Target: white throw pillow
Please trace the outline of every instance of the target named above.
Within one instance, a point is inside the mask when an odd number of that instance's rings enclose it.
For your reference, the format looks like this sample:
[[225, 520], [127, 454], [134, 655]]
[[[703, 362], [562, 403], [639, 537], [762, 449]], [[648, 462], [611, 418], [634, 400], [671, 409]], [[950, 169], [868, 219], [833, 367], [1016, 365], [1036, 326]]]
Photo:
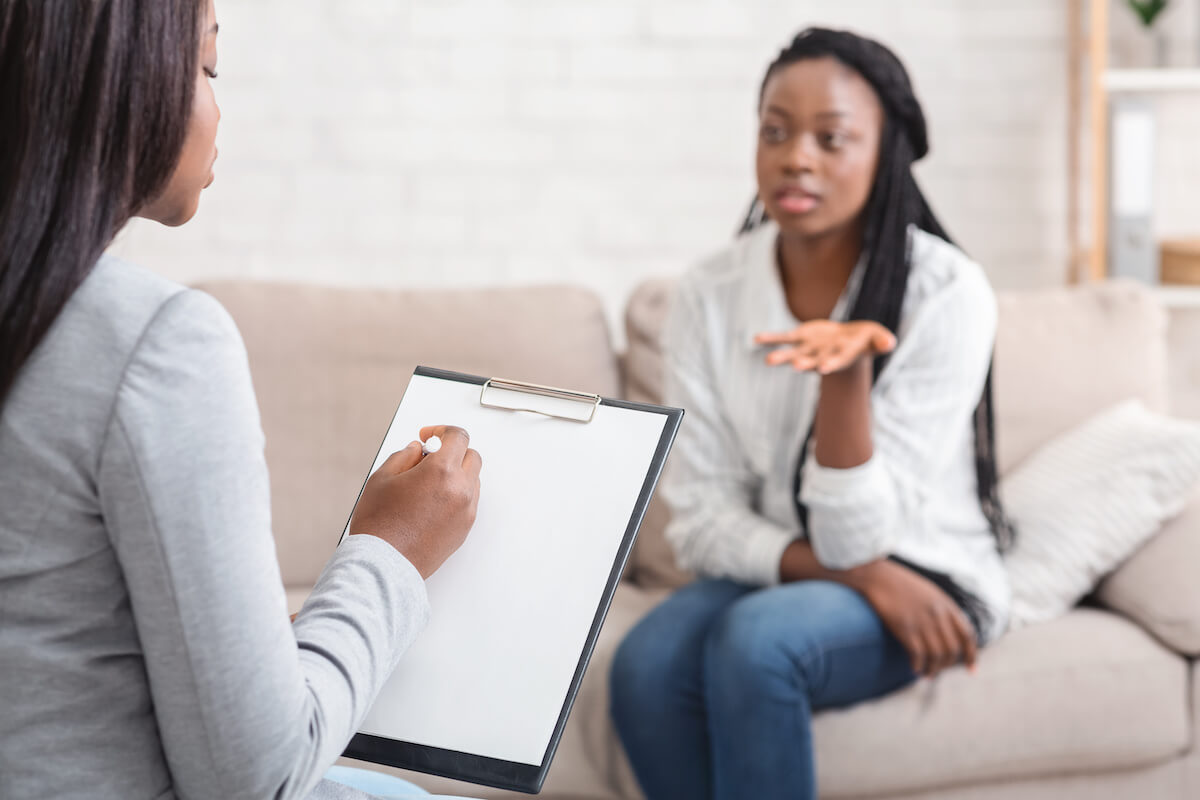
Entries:
[[1165, 521], [1181, 512], [1192, 489], [1200, 479], [1200, 423], [1173, 419], [1149, 411], [1138, 401], [1127, 401], [1108, 410], [1043, 446], [1002, 480], [999, 493], [1018, 530], [1017, 543], [1004, 559], [1012, 588], [1011, 629], [1051, 619], [1068, 611], [1107, 575], [1159, 530]]

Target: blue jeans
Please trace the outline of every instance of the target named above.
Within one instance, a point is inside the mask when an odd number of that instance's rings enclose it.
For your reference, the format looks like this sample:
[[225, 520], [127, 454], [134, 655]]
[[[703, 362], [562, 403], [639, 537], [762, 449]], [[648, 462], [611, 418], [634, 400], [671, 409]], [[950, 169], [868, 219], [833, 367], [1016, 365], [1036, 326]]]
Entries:
[[859, 593], [834, 582], [806, 581], [759, 589], [727, 581], [701, 580], [681, 589], [642, 620], [623, 641], [616, 655], [611, 676], [612, 717], [638, 780], [650, 800], [662, 798], [753, 798], [757, 800], [817, 798], [811, 727], [812, 713], [820, 709], [845, 706], [893, 691], [916, 680], [906, 652]]

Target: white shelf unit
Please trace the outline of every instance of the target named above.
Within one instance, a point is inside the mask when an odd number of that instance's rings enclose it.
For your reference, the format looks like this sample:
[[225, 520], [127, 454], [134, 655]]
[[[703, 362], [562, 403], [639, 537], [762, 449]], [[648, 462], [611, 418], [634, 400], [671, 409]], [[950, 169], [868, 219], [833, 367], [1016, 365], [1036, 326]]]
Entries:
[[1200, 91], [1200, 69], [1170, 68], [1157, 68], [1153, 69], [1108, 69], [1103, 74], [1103, 86], [1109, 93]]
[[1170, 285], [1158, 285], [1153, 287], [1154, 293], [1163, 304], [1169, 308], [1200, 308], [1200, 286]]
[[[1070, 0], [1068, 5], [1069, 45], [1068, 88], [1069, 92], [1068, 199], [1069, 274], [1072, 282], [1104, 279], [1108, 274], [1108, 254], [1109, 110], [1111, 97], [1130, 93], [1161, 94], [1200, 91], [1200, 68], [1169, 67], [1145, 69], [1116, 69], [1109, 65], [1110, 10], [1116, 0]], [[1087, 192], [1090, 241], [1083, 242], [1080, 229], [1084, 213], [1083, 194]], [[1174, 288], [1165, 291], [1173, 303], [1177, 297], [1191, 297], [1191, 293], [1177, 294]]]

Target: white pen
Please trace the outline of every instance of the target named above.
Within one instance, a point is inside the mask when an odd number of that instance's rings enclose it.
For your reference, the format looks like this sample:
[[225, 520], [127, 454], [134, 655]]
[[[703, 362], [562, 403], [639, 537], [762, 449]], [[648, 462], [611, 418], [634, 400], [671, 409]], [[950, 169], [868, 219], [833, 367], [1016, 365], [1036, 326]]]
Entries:
[[442, 446], [442, 442], [438, 436], [432, 436], [422, 444], [422, 455], [428, 455], [438, 452]]

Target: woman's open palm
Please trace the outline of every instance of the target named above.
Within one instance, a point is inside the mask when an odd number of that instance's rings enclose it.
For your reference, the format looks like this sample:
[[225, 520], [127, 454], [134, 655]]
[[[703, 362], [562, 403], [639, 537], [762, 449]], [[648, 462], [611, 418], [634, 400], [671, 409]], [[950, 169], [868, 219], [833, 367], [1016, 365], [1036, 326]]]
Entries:
[[774, 366], [788, 364], [798, 371], [815, 371], [823, 375], [841, 371], [851, 366], [866, 356], [874, 356], [890, 352], [896, 347], [896, 337], [881, 324], [871, 321], [836, 322], [829, 320], [813, 320], [802, 324], [789, 331], [775, 333], [767, 332], [756, 335], [755, 342], [761, 345], [779, 345], [766, 356], [766, 364]]

